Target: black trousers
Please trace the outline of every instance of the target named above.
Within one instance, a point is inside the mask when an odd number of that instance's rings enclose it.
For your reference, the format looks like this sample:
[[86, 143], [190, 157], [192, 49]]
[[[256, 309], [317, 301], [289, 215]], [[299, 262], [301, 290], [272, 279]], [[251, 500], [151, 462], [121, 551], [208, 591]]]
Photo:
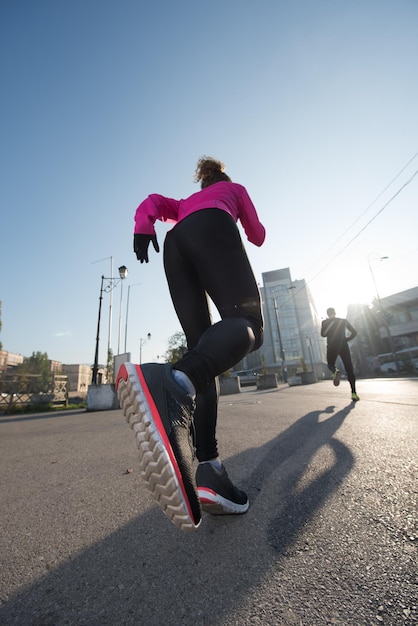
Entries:
[[336, 369], [336, 365], [335, 365], [337, 357], [340, 356], [342, 360], [352, 392], [355, 392], [355, 384], [356, 380], [353, 367], [350, 351], [349, 347], [346, 341], [341, 344], [331, 344], [327, 346], [327, 357], [328, 367], [330, 371], [334, 373]]
[[[183, 220], [167, 233], [164, 245], [164, 265], [172, 301], [187, 341], [188, 353], [173, 366], [187, 374], [197, 390], [195, 420], [197, 458], [200, 462], [218, 456], [216, 436], [217, 408], [219, 394], [217, 376], [239, 362], [245, 355], [261, 346], [263, 339], [263, 322], [259, 290], [236, 224], [230, 215], [220, 209], [204, 209], [193, 214]], [[210, 311], [208, 297], [212, 300], [222, 320], [213, 325]]]

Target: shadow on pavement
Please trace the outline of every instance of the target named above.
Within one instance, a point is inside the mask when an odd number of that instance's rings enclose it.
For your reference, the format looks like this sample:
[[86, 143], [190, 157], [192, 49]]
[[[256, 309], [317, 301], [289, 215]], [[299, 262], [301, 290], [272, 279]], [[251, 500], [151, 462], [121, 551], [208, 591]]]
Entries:
[[[282, 558], [303, 528], [338, 487], [355, 463], [350, 450], [333, 437], [351, 410], [350, 406], [334, 414], [332, 407], [308, 413], [264, 446], [247, 450], [226, 462], [228, 467], [243, 466], [251, 459], [250, 470], [243, 486], [248, 489], [252, 506], [244, 517], [216, 517], [206, 516], [198, 532], [190, 534], [181, 533], [163, 518], [159, 509], [155, 507], [45, 575], [39, 582], [23, 590], [3, 604], [0, 610], [0, 623], [19, 626], [102, 625], [130, 624], [151, 626], [166, 625], [211, 625], [222, 623], [222, 619], [242, 605], [248, 595], [264, 578], [272, 565]], [[333, 462], [303, 488], [300, 483], [315, 454], [325, 445], [333, 452]]]
[[[281, 507], [279, 514], [270, 521], [268, 528], [268, 539], [272, 547], [281, 552], [285, 553], [302, 528], [338, 487], [354, 465], [354, 459], [349, 448], [333, 437], [355, 404], [350, 403], [346, 408], [320, 422], [321, 415], [333, 414], [334, 407], [328, 407], [323, 411], [310, 412], [266, 446], [268, 448], [262, 460], [246, 482], [246, 487], [253, 504], [261, 492], [261, 487], [271, 473], [291, 459], [291, 469], [281, 473], [277, 486], [276, 501], [272, 507], [273, 512]], [[314, 454], [325, 446], [330, 446], [334, 456], [333, 464], [316, 477], [303, 488], [297, 488]]]

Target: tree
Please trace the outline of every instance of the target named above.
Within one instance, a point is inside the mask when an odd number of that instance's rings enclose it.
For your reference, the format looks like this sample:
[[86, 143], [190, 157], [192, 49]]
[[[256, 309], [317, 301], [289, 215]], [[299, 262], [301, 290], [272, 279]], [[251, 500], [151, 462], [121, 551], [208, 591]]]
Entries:
[[168, 341], [168, 348], [165, 354], [165, 361], [168, 363], [173, 363], [177, 361], [187, 352], [187, 348], [186, 337], [182, 331], [178, 331], [171, 336]]
[[106, 380], [108, 383], [113, 381], [114, 373], [114, 361], [113, 352], [111, 348], [110, 349], [109, 347], [107, 356], [106, 373]]
[[16, 367], [15, 372], [17, 374], [19, 381], [17, 390], [21, 392], [32, 393], [47, 392], [51, 383], [52, 374], [50, 362], [47, 353], [42, 353], [38, 351], [32, 353], [31, 357], [24, 359], [23, 363]]

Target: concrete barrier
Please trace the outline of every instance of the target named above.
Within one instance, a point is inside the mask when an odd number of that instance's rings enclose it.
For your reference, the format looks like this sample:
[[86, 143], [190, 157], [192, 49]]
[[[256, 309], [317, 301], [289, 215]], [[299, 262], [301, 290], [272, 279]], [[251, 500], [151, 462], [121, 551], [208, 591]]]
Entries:
[[86, 403], [86, 411], [91, 411], [114, 410], [120, 408], [119, 401], [116, 393], [114, 384], [102, 384], [100, 385], [90, 385], [88, 389]]
[[302, 384], [312, 384], [316, 382], [315, 374], [313, 371], [309, 371], [307, 372], [303, 372], [301, 375]]
[[233, 394], [241, 392], [240, 382], [238, 377], [230, 377], [226, 378], [219, 378], [220, 388], [220, 395], [226, 395]]
[[278, 381], [277, 376], [274, 372], [273, 374], [265, 374], [257, 375], [256, 380], [256, 384], [258, 389], [263, 389], [278, 388]]

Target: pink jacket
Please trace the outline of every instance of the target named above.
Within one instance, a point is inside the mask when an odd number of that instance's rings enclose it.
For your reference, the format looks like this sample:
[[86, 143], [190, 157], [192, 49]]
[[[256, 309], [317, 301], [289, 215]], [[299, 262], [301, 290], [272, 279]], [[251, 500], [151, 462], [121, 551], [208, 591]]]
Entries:
[[164, 221], [177, 223], [196, 211], [209, 208], [215, 208], [223, 210], [230, 214], [236, 222], [240, 220], [249, 241], [257, 246], [261, 246], [265, 238], [265, 229], [258, 218], [256, 210], [245, 188], [240, 184], [228, 182], [218, 182], [184, 199], [178, 200], [168, 198], [158, 194], [151, 194], [139, 205], [136, 211], [134, 232], [144, 234], [155, 234], [154, 224], [157, 219]]

